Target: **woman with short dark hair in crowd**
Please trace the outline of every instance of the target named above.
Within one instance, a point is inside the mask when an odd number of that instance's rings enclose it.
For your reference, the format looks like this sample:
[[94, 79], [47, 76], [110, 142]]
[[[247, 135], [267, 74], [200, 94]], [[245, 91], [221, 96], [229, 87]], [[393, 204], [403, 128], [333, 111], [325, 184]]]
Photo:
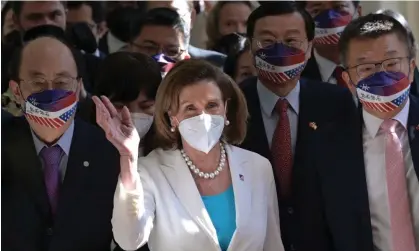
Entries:
[[245, 79], [251, 76], [256, 76], [256, 69], [254, 65], [254, 61], [253, 57], [251, 53], [250, 46], [247, 40], [244, 38], [238, 42], [234, 50], [229, 53], [224, 64], [224, 72], [228, 75], [238, 84], [239, 84]]
[[[152, 58], [144, 54], [140, 53], [122, 52], [123, 51], [111, 54], [103, 61], [96, 79], [96, 85], [94, 91], [94, 95], [108, 97], [117, 110], [121, 110], [125, 106], [128, 108], [131, 118], [136, 129], [142, 139], [144, 138], [140, 147], [140, 155], [147, 155], [152, 149], [151, 139], [153, 132], [152, 125], [154, 118], [154, 110], [156, 93], [162, 79], [159, 66]], [[92, 121], [96, 121], [96, 114], [93, 112], [91, 116]]]
[[257, 250], [276, 251], [284, 251], [281, 238], [276, 188], [271, 165], [267, 159], [249, 151], [233, 146], [242, 142], [246, 134], [248, 112], [245, 98], [236, 83], [218, 68], [202, 60], [191, 59], [177, 63], [164, 79], [157, 92], [155, 112], [156, 138], [157, 148], [147, 156], [137, 160], [137, 146], [140, 140], [130, 119], [128, 110], [125, 106], [120, 113], [105, 96], [101, 100], [94, 96], [97, 112], [97, 120], [121, 155], [121, 172], [114, 199], [114, 209], [112, 222], [115, 241], [125, 250], [134, 250], [148, 242], [149, 250], [194, 251], [224, 251], [228, 250], [253, 251]]

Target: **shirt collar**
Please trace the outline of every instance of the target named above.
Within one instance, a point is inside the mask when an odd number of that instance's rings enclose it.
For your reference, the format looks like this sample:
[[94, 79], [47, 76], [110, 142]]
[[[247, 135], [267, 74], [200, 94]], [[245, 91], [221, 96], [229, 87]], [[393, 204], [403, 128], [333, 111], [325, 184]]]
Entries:
[[333, 73], [337, 65], [333, 62], [319, 55], [315, 48], [313, 51], [314, 56], [318, 65], [321, 76], [323, 81], [326, 82], [329, 80]]
[[299, 100], [300, 88], [300, 84], [299, 80], [293, 90], [285, 97], [280, 97], [275, 94], [268, 89], [258, 80], [257, 83], [257, 90], [262, 109], [265, 114], [269, 116], [271, 116], [274, 109], [278, 100], [278, 99], [283, 98], [287, 99], [291, 107], [298, 116], [299, 110]]
[[117, 38], [109, 31], [107, 34], [107, 41], [109, 52], [109, 54], [112, 53], [119, 51], [122, 48], [128, 44], [122, 41]]
[[[363, 109], [363, 117], [365, 126], [367, 130], [371, 137], [375, 138], [384, 120], [376, 117], [367, 112]], [[402, 124], [405, 129], [407, 128], [408, 116], [409, 112], [410, 100], [408, 99], [405, 105], [401, 111], [395, 116], [392, 118]]]
[[[69, 156], [69, 153], [72, 139], [74, 131], [74, 120], [73, 120], [70, 125], [69, 127], [64, 133], [55, 145], [59, 145], [67, 156]], [[33, 131], [32, 129], [31, 131], [36, 151], [39, 156], [41, 150], [45, 147], [48, 146], [38, 138]]]

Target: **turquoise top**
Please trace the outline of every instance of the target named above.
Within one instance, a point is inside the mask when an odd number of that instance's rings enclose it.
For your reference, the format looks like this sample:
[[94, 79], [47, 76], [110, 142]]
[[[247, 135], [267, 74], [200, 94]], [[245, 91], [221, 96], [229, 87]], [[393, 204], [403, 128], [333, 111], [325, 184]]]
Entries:
[[221, 247], [222, 251], [226, 251], [230, 243], [232, 237], [236, 229], [236, 216], [235, 203], [233, 187], [232, 184], [227, 190], [219, 194], [210, 196], [202, 196], [202, 199], [208, 212], [216, 231], [220, 247]]

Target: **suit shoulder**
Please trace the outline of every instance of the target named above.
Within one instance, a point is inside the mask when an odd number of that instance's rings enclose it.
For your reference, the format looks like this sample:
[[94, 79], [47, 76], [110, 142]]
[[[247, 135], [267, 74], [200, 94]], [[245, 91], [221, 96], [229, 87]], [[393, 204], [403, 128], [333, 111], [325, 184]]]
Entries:
[[106, 137], [106, 136], [102, 129], [98, 127], [88, 123], [81, 119], [76, 119], [75, 122], [75, 126], [79, 128], [75, 129], [75, 131], [81, 132], [85, 136], [84, 140], [87, 142], [92, 143], [95, 147], [96, 148], [100, 148], [109, 150], [116, 151], [116, 150]]
[[271, 166], [270, 161], [266, 158], [259, 154], [242, 148], [237, 146], [232, 146], [231, 144], [231, 150], [234, 155], [241, 156], [245, 156], [245, 158], [250, 160], [254, 163], [258, 165], [263, 166], [263, 168], [267, 167], [271, 168]]
[[310, 93], [315, 94], [313, 95], [330, 96], [334, 97], [342, 95], [345, 96], [351, 95], [351, 94], [348, 88], [343, 88], [343, 87], [325, 82], [308, 79], [302, 78], [301, 80], [303, 84], [303, 88], [307, 88], [310, 89]]

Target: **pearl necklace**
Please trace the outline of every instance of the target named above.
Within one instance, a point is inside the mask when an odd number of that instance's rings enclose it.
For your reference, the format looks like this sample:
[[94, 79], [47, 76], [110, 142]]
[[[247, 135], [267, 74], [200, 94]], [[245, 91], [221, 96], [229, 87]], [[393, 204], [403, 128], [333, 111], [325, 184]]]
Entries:
[[225, 165], [226, 158], [226, 154], [224, 144], [220, 143], [221, 150], [221, 154], [220, 161], [217, 168], [214, 172], [207, 173], [203, 172], [196, 167], [192, 162], [183, 149], [181, 151], [182, 156], [184, 159], [190, 170], [195, 174], [202, 178], [207, 179], [213, 179], [220, 174], [220, 173], [223, 169]]

